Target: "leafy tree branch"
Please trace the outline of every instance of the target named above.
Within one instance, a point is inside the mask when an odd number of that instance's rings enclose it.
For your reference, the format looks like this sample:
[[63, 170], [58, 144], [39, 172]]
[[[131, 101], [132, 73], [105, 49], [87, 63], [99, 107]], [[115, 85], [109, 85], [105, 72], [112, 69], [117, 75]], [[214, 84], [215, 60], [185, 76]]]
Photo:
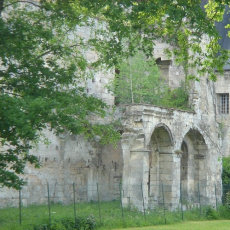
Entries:
[[[106, 136], [106, 140], [100, 140], [103, 144], [109, 142], [116, 142], [119, 135], [109, 126], [94, 125], [89, 123], [89, 117], [93, 115], [105, 117], [108, 106], [100, 99], [87, 95], [84, 88], [85, 79], [92, 73], [91, 68], [95, 71], [101, 68], [113, 68], [121, 63], [125, 58], [133, 56], [141, 50], [148, 59], [153, 55], [154, 45], [154, 40], [162, 41], [171, 45], [172, 49], [168, 50], [169, 54], [173, 55], [179, 63], [184, 63], [185, 69], [194, 68], [198, 69], [198, 76], [189, 76], [197, 79], [208, 73], [211, 79], [216, 80], [214, 69], [222, 71], [225, 63], [229, 56], [227, 51], [223, 51], [218, 44], [219, 37], [214, 24], [215, 20], [221, 20], [224, 4], [230, 4], [230, 0], [212, 0], [205, 10], [201, 9], [199, 0], [188, 1], [182, 0], [167, 2], [163, 0], [151, 1], [121, 0], [117, 1], [105, 0], [78, 0], [74, 1], [52, 0], [42, 0], [38, 3], [30, 1], [0, 0], [0, 138], [2, 146], [2, 151], [0, 155], [0, 184], [10, 187], [18, 188], [25, 182], [17, 175], [24, 172], [24, 167], [27, 162], [38, 164], [38, 159], [28, 153], [32, 146], [39, 139], [41, 130], [47, 128], [47, 124], [58, 133], [65, 132], [88, 135], [90, 139], [93, 135]], [[149, 83], [148, 77], [142, 82], [133, 75], [132, 81], [139, 80], [136, 89], [133, 85], [131, 90], [134, 96], [133, 101], [141, 102], [154, 100], [149, 95], [152, 90], [153, 85], [147, 90], [142, 86]], [[85, 57], [88, 51], [96, 52], [98, 59], [89, 62]], [[85, 28], [89, 33], [81, 33], [81, 28]], [[204, 37], [209, 38], [203, 43]], [[157, 88], [154, 92], [161, 92]], [[152, 77], [156, 75], [147, 75]]]

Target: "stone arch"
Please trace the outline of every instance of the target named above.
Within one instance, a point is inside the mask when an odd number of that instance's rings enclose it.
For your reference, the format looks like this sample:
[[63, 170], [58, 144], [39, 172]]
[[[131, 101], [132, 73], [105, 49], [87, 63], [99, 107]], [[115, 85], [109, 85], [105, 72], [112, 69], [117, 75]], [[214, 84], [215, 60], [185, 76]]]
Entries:
[[[163, 123], [158, 123], [153, 129], [150, 136], [147, 140], [147, 143], [151, 144], [150, 143], [152, 139], [152, 135], [153, 136], [155, 132], [156, 134], [156, 130], [160, 130], [158, 129], [165, 131], [165, 134], [166, 134], [165, 137], [167, 137], [168, 141], [170, 141], [172, 145], [174, 143], [174, 139], [171, 131], [169, 127]], [[167, 132], [167, 135], [166, 133]]]
[[208, 148], [204, 138], [198, 129], [191, 128], [185, 135], [181, 144], [181, 152], [182, 150], [180, 169], [180, 177], [181, 185], [182, 199], [189, 203], [199, 203], [199, 199], [202, 198], [201, 200], [205, 203], [206, 196], [207, 174], [207, 165], [205, 160], [208, 152]]
[[188, 147], [187, 143], [183, 140], [182, 144], [181, 145], [181, 150], [182, 154], [181, 154], [180, 171], [180, 181], [183, 186], [182, 188], [183, 190], [182, 195], [183, 193], [183, 198], [187, 200], [188, 198], [188, 166]]
[[165, 124], [159, 123], [161, 124], [156, 125], [152, 133], [149, 143], [150, 154], [149, 155], [149, 167], [148, 192], [151, 206], [152, 205], [162, 204], [162, 190], [163, 188], [166, 203], [171, 204], [172, 198], [172, 183], [173, 177], [172, 179], [173, 165], [173, 140], [171, 132], [169, 128]]

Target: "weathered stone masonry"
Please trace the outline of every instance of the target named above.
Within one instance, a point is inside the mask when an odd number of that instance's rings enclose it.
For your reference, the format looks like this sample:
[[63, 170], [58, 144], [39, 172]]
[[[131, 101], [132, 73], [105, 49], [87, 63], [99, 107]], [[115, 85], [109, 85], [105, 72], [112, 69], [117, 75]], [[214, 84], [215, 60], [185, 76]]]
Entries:
[[[197, 203], [198, 191], [198, 183], [202, 204], [215, 204], [215, 185], [218, 202], [221, 198], [221, 163], [219, 159], [223, 153], [228, 153], [228, 134], [224, 139], [224, 146], [222, 142], [218, 123], [221, 118], [217, 112], [216, 94], [215, 90], [217, 87], [217, 93], [221, 93], [226, 81], [222, 81], [215, 85], [208, 80], [207, 76], [202, 76], [200, 82], [190, 83], [190, 103], [195, 112], [164, 108], [148, 105], [127, 105], [123, 112], [118, 114], [116, 118], [121, 119], [123, 132], [121, 141], [116, 148], [112, 146], [101, 146], [97, 140], [86, 140], [85, 137], [65, 134], [57, 136], [52, 132], [47, 130], [43, 131], [51, 143], [47, 146], [41, 143], [31, 152], [39, 157], [42, 167], [37, 169], [30, 165], [26, 166], [25, 177], [28, 183], [22, 190], [23, 205], [47, 203], [47, 182], [49, 183], [51, 199], [54, 202], [61, 202], [65, 204], [73, 202], [73, 182], [76, 186], [77, 201], [88, 201], [97, 199], [97, 193], [96, 184], [103, 186], [100, 191], [102, 200], [111, 200], [119, 198], [119, 183], [122, 182], [122, 198], [124, 205], [134, 205], [142, 210], [142, 194], [144, 198], [145, 207], [154, 208], [162, 203], [161, 185], [164, 185], [165, 203], [172, 208], [178, 207], [180, 200], [180, 191], [182, 191], [184, 199], [190, 203]], [[185, 78], [182, 67], [175, 65], [174, 60], [168, 60], [164, 53], [166, 45], [159, 43], [156, 47], [154, 55], [159, 65], [164, 78], [171, 88], [177, 88]], [[89, 94], [94, 95], [106, 101], [110, 106], [114, 106], [114, 97], [104, 88], [114, 76], [114, 70], [95, 73], [94, 79], [86, 79], [86, 89]], [[0, 188], [0, 206], [18, 206], [18, 191]], [[90, 62], [98, 57], [94, 52], [88, 51], [85, 55]], [[81, 33], [87, 37], [87, 28], [82, 28]], [[228, 93], [228, 88], [224, 87], [224, 93]], [[229, 115], [225, 122], [229, 125]], [[226, 130], [225, 134], [230, 132]], [[141, 194], [141, 185], [143, 190]]]
[[142, 185], [144, 194], [145, 206], [151, 208], [156, 207], [162, 199], [161, 184], [164, 183], [164, 188], [165, 203], [169, 206], [174, 207], [178, 207], [180, 196], [180, 183], [183, 183], [183, 195], [187, 202], [193, 203], [197, 203], [198, 191], [197, 185], [200, 184], [201, 203], [206, 204], [215, 204], [215, 185], [219, 189], [218, 194], [218, 199], [220, 202], [221, 188], [221, 164], [218, 160], [219, 154], [217, 146], [215, 144], [218, 139], [218, 130], [213, 133], [206, 132], [210, 129], [196, 113], [150, 106], [151, 105], [135, 105], [126, 107], [125, 118], [126, 129], [122, 136], [123, 161], [126, 166], [123, 170], [123, 188], [125, 192], [123, 200], [124, 204], [133, 204], [142, 208], [142, 199], [140, 187]]
[[[124, 206], [132, 204], [142, 209], [142, 197], [140, 186], [143, 187], [145, 206], [151, 208], [160, 205], [162, 199], [161, 184], [164, 184], [165, 203], [172, 208], [179, 206], [180, 192], [180, 184], [184, 185], [182, 191], [185, 201], [196, 204], [198, 195], [198, 182], [200, 186], [201, 202], [205, 204], [215, 204], [215, 185], [217, 189], [218, 200], [221, 200], [221, 161], [217, 160], [221, 156], [219, 136], [219, 129], [214, 116], [205, 116], [205, 114], [165, 108], [148, 105], [128, 105], [121, 116], [123, 128], [122, 139], [117, 148], [110, 146], [100, 146], [96, 139], [90, 142], [79, 136], [62, 135], [58, 137], [49, 131], [45, 131], [51, 143], [47, 146], [40, 144], [33, 152], [40, 160], [43, 166], [40, 170], [28, 165], [26, 169], [26, 177], [28, 184], [22, 191], [24, 205], [35, 203], [47, 203], [47, 182], [49, 182], [51, 198], [54, 202], [70, 203], [73, 199], [72, 184], [77, 184], [77, 201], [88, 201], [97, 199], [96, 183], [103, 185], [101, 200], [112, 200], [119, 197], [118, 190], [119, 184], [122, 180], [123, 199]], [[0, 189], [1, 206], [18, 205], [18, 192], [10, 190]]]
[[[191, 88], [190, 101], [194, 108], [194, 112], [183, 111], [175, 109], [164, 108], [148, 105], [128, 105], [122, 113], [118, 114], [118, 118], [120, 117], [123, 129], [122, 139], [117, 148], [99, 145], [97, 138], [90, 141], [81, 136], [67, 135], [56, 136], [48, 130], [44, 131], [50, 142], [48, 146], [41, 144], [31, 152], [38, 156], [43, 166], [40, 170], [27, 165], [25, 177], [29, 183], [22, 190], [23, 205], [47, 202], [47, 182], [49, 182], [51, 198], [53, 202], [71, 203], [73, 199], [73, 191], [72, 186], [75, 182], [78, 201], [88, 201], [97, 199], [96, 184], [104, 185], [101, 190], [101, 200], [113, 200], [119, 197], [119, 184], [122, 180], [123, 201], [124, 205], [133, 204], [142, 210], [142, 196], [140, 186], [143, 188], [145, 207], [153, 208], [162, 204], [162, 196], [161, 185], [164, 185], [165, 204], [172, 208], [178, 207], [180, 200], [180, 187], [182, 183], [182, 191], [184, 200], [190, 204], [198, 203], [198, 182], [202, 204], [215, 204], [215, 193], [219, 202], [221, 198], [221, 163], [218, 159], [222, 156], [221, 147], [220, 131], [217, 121], [215, 97], [213, 84], [204, 78], [199, 82], [193, 82]], [[1, 206], [16, 206], [18, 202], [18, 192], [2, 188], [0, 192]], [[178, 69], [172, 62], [169, 67], [169, 82], [176, 74]], [[99, 73], [94, 82], [101, 83]], [[91, 90], [95, 83], [91, 82]]]

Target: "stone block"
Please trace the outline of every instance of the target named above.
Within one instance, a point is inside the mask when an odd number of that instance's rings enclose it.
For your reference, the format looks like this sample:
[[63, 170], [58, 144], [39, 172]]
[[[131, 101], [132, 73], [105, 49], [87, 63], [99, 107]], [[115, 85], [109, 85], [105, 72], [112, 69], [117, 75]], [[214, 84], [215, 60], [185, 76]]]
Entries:
[[169, 183], [170, 182], [171, 183], [173, 179], [173, 175], [171, 174], [165, 174], [161, 173], [159, 176], [161, 181], [164, 183]]
[[164, 184], [163, 185], [163, 189], [164, 193], [169, 193], [170, 192], [171, 194], [172, 190], [172, 185]]
[[160, 174], [172, 174], [173, 170], [173, 168], [171, 167], [163, 167], [161, 166], [159, 170]]

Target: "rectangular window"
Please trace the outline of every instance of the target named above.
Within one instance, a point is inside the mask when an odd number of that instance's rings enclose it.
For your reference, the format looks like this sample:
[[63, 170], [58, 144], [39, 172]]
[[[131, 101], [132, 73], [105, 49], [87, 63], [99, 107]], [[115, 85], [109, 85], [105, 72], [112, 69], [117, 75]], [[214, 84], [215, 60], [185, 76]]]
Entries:
[[220, 94], [220, 113], [223, 114], [229, 114], [229, 94]]

